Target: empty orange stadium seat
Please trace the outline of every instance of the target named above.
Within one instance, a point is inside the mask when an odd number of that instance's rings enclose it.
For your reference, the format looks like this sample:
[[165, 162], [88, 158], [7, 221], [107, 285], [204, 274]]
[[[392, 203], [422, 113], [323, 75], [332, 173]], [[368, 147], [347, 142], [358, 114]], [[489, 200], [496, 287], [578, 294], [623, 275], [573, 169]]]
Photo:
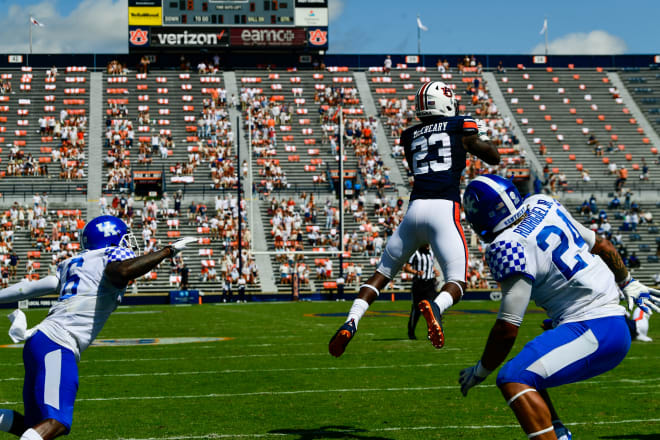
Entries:
[[648, 144], [650, 143], [650, 139], [645, 137], [645, 138], [642, 139], [642, 141], [644, 144]]
[[652, 147], [650, 150], [652, 154], [656, 154], [658, 153], [658, 149], [656, 147]]
[[632, 154], [628, 153], [625, 156], [626, 160], [631, 161], [632, 159]]
[[569, 160], [574, 161], [576, 160], [576, 158], [575, 154], [569, 154]]
[[578, 171], [582, 171], [583, 169], [583, 165], [580, 163], [576, 163], [576, 168]]
[[551, 157], [546, 157], [545, 160], [547, 164], [552, 164], [553, 160]]
[[632, 169], [635, 170], [639, 170], [640, 166], [639, 168], [639, 164], [635, 163], [633, 164], [632, 165]]

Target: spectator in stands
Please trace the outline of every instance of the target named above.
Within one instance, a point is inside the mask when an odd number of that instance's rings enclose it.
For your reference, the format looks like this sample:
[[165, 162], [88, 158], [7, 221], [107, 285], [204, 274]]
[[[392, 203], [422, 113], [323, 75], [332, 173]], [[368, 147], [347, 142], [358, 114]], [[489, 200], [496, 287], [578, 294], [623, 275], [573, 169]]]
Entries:
[[639, 177], [641, 181], [642, 180], [647, 181], [649, 180], [649, 168], [647, 164], [646, 163], [645, 158], [643, 158], [641, 159], [642, 165], [642, 171]]
[[383, 70], [384, 74], [387, 76], [389, 76], [392, 68], [392, 60], [390, 55], [387, 55], [384, 61]]
[[641, 267], [641, 262], [634, 251], [633, 251], [629, 257], [627, 266], [632, 269], [636, 269]]
[[615, 191], [620, 192], [623, 188], [627, 180], [628, 175], [628, 171], [625, 166], [621, 166], [621, 167], [618, 174], [618, 178], [615, 183]]

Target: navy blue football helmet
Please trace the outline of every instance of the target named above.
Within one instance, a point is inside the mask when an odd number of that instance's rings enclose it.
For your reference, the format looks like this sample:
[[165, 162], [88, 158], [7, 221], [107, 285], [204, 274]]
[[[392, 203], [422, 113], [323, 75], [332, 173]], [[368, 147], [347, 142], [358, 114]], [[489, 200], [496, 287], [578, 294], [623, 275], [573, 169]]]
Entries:
[[471, 181], [464, 192], [463, 205], [468, 221], [476, 233], [485, 241], [489, 242], [493, 240], [498, 233], [513, 223], [525, 214], [526, 210], [523, 204], [523, 200], [513, 183], [509, 180], [496, 175], [484, 174]]
[[82, 232], [80, 242], [83, 250], [92, 250], [115, 246], [126, 247], [136, 252], [140, 249], [137, 245], [137, 241], [126, 224], [120, 219], [114, 216], [108, 215], [102, 215], [91, 220], [84, 228]]

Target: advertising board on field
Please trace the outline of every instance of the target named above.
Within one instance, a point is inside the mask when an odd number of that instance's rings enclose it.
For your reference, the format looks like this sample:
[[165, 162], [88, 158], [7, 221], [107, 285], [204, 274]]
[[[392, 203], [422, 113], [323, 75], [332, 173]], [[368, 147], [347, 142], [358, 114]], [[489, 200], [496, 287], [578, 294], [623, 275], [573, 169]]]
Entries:
[[231, 28], [230, 33], [230, 42], [232, 47], [242, 47], [246, 46], [263, 47], [284, 47], [303, 46], [306, 44], [307, 36], [305, 29], [299, 28]]
[[162, 7], [128, 7], [128, 20], [129, 26], [160, 26], [162, 23]]

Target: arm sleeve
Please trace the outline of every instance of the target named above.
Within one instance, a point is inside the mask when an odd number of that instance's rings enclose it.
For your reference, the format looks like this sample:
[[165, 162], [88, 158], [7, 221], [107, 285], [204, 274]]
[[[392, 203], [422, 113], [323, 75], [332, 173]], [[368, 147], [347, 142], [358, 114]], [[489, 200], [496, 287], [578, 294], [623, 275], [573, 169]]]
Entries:
[[510, 277], [501, 283], [503, 297], [498, 314], [497, 319], [503, 320], [519, 327], [522, 323], [523, 317], [529, 303], [531, 297], [532, 285], [530, 280], [523, 276], [519, 275]]
[[134, 252], [130, 249], [122, 247], [113, 247], [111, 248], [107, 248], [105, 254], [107, 258], [107, 263], [118, 261], [123, 261], [129, 259], [135, 258], [136, 256]]
[[595, 244], [596, 240], [596, 232], [586, 227], [579, 222], [575, 221], [575, 225], [579, 233], [588, 245], [590, 251]]
[[533, 281], [535, 280], [535, 265], [533, 260], [533, 256], [526, 251], [522, 244], [515, 241], [510, 241], [504, 240], [494, 242], [489, 245], [486, 251], [486, 260], [494, 279], [498, 282], [501, 282], [507, 278], [517, 274], [523, 275]]
[[0, 303], [5, 303], [18, 301], [29, 298], [41, 296], [55, 292], [59, 284], [59, 280], [55, 275], [51, 275], [36, 281], [32, 281], [24, 280], [20, 282], [1, 290], [0, 291]]
[[467, 117], [463, 120], [463, 124], [462, 126], [464, 135], [468, 135], [477, 134], [478, 132], [478, 125], [475, 119], [468, 117]]

